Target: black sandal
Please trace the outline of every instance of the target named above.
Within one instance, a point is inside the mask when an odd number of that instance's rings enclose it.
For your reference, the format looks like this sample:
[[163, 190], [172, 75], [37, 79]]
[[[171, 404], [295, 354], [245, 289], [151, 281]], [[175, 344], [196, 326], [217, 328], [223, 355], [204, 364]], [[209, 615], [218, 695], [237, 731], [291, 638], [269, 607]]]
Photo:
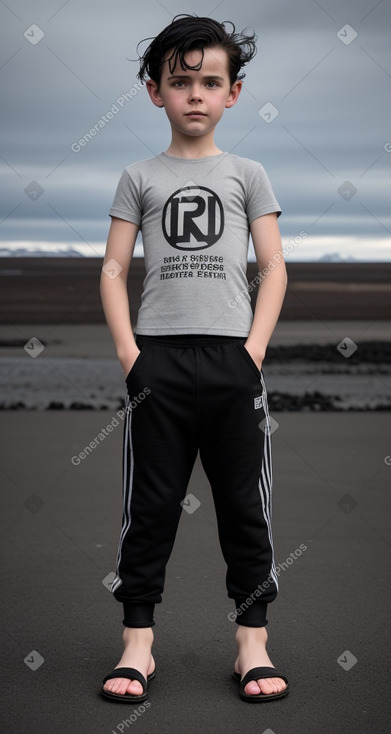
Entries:
[[114, 670], [103, 679], [102, 684], [104, 685], [108, 680], [116, 678], [127, 678], [130, 680], [136, 680], [140, 682], [143, 688], [143, 693], [138, 695], [126, 693], [127, 694], [119, 694], [108, 691], [102, 687], [100, 692], [102, 696], [112, 700], [125, 702], [126, 703], [136, 703], [145, 701], [148, 695], [148, 682], [154, 678], [156, 674], [156, 670], [147, 676], [147, 681], [144, 677], [137, 669], [130, 667], [119, 667]]
[[[278, 672], [274, 667], [256, 667], [249, 670], [243, 678], [242, 681], [240, 673], [233, 672], [233, 678], [238, 681], [240, 681], [239, 692], [239, 696], [245, 701], [258, 703], [284, 697], [288, 694], [289, 690], [288, 681], [286, 677]], [[245, 693], [244, 689], [248, 682], [259, 679], [262, 678], [280, 678], [284, 680], [287, 685], [285, 689], [276, 693], [265, 694], [261, 693], [253, 695]]]

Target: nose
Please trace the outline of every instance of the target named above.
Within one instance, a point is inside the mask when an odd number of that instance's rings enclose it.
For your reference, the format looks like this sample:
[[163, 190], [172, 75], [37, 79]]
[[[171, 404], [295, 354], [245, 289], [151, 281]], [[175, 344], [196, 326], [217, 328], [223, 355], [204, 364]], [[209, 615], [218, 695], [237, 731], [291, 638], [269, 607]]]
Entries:
[[199, 85], [194, 84], [190, 87], [189, 96], [190, 100], [200, 100], [202, 97], [202, 93], [201, 89]]

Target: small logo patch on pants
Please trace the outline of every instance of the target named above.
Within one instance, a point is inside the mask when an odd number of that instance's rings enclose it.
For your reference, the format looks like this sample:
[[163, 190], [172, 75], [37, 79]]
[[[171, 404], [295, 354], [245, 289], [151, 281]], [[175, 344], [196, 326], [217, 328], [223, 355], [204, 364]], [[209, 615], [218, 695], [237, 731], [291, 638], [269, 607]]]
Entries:
[[259, 396], [254, 398], [254, 408], [257, 409], [262, 408], [263, 406], [263, 396]]

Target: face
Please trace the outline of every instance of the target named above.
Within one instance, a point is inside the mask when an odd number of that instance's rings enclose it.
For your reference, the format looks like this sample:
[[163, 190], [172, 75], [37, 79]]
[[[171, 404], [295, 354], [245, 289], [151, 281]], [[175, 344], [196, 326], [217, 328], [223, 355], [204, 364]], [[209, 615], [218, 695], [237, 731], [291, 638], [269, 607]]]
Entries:
[[[227, 52], [220, 47], [204, 48], [204, 58], [201, 68], [197, 71], [189, 69], [183, 70], [178, 61], [171, 74], [167, 60], [163, 63], [161, 81], [159, 91], [156, 83], [152, 80], [147, 81], [148, 91], [154, 104], [159, 107], [164, 107], [171, 124], [178, 132], [194, 137], [204, 135], [213, 129], [221, 118], [225, 108], [231, 107], [236, 103], [243, 82], [237, 80], [231, 88], [229, 76]], [[202, 55], [201, 50], [192, 50], [185, 55], [186, 63], [195, 66], [200, 62]], [[166, 56], [171, 56], [172, 50]]]

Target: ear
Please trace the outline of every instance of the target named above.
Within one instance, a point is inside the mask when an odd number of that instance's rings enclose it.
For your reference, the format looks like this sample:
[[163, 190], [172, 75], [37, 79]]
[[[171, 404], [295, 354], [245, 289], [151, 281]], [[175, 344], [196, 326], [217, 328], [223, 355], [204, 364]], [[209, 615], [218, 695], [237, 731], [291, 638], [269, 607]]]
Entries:
[[229, 93], [225, 106], [227, 108], [229, 108], [235, 105], [238, 100], [243, 84], [242, 80], [237, 80], [239, 81], [234, 82]]
[[164, 104], [158, 90], [158, 86], [156, 81], [150, 79], [146, 81], [146, 86], [150, 97], [154, 105], [160, 108], [164, 107]]

